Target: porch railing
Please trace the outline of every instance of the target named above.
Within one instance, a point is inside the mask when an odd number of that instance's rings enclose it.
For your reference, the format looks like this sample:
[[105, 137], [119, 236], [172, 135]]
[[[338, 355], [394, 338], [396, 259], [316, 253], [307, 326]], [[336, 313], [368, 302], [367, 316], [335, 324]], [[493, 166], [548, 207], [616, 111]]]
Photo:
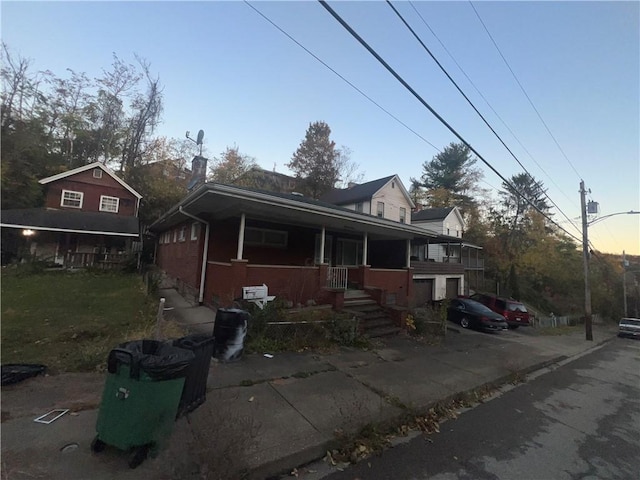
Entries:
[[98, 267], [107, 269], [117, 267], [126, 261], [131, 256], [127, 254], [88, 253], [69, 252], [65, 255], [64, 264], [65, 267]]
[[345, 291], [347, 287], [348, 275], [348, 267], [329, 267], [327, 275], [327, 287], [334, 289], [345, 289]]

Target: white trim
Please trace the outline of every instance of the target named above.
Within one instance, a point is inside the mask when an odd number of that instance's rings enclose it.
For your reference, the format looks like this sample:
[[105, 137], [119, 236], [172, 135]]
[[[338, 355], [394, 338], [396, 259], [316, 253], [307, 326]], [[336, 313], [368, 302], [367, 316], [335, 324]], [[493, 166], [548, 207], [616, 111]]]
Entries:
[[39, 183], [43, 185], [49, 183], [95, 168], [100, 168], [105, 172], [139, 199], [143, 197], [108, 168], [100, 162], [95, 162], [90, 164], [58, 174], [39, 180]]
[[310, 213], [330, 218], [350, 221], [356, 224], [378, 228], [382, 228], [386, 230], [425, 237], [439, 237], [438, 233], [406, 223], [402, 224], [395, 221], [370, 215], [366, 215], [353, 211], [339, 211], [335, 209], [309, 203], [305, 204], [285, 198], [279, 197], [264, 193], [244, 189], [230, 185], [206, 183], [157, 220], [152, 226], [180, 213], [180, 208], [184, 209], [195, 202], [208, 195], [216, 195], [238, 199], [242, 201], [249, 201], [264, 205], [284, 207], [293, 211]]
[[181, 226], [178, 234], [178, 241], [181, 242], [185, 242], [186, 240], [186, 225], [182, 225], [184, 226]]
[[[115, 197], [106, 195], [101, 195], [100, 198], [100, 202], [99, 209], [101, 212], [118, 213], [119, 209], [119, 197]], [[108, 200], [115, 200], [116, 204], [115, 207], [115, 211], [109, 209], [103, 208], [103, 200]]]
[[[63, 189], [61, 193], [60, 201], [60, 205], [61, 207], [70, 208], [82, 209], [83, 206], [84, 192]], [[79, 206], [69, 205], [65, 205], [64, 203], [65, 197], [65, 193], [76, 194], [80, 196], [79, 202]], [[72, 199], [67, 199], [70, 200]]]
[[403, 183], [400, 179], [396, 173], [389, 181], [371, 196], [371, 199], [383, 189], [391, 182], [396, 182], [400, 187], [403, 194], [405, 198], [409, 204], [411, 209], [415, 208], [416, 206], [415, 202], [412, 199], [405, 187]]
[[13, 228], [24, 229], [28, 229], [42, 231], [62, 232], [69, 233], [91, 234], [108, 235], [117, 236], [134, 237], [138, 237], [141, 235], [136, 234], [117, 232], [100, 231], [80, 230], [59, 228], [47, 227], [34, 226], [11, 224], [1, 223], [0, 227]]

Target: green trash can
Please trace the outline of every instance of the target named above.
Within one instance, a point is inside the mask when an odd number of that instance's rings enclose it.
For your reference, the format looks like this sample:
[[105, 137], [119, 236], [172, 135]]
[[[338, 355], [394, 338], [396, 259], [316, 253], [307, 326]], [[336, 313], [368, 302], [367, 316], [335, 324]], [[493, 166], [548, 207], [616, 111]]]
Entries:
[[108, 360], [108, 374], [106, 380], [96, 426], [97, 434], [91, 445], [92, 452], [100, 452], [108, 445], [130, 452], [129, 466], [134, 469], [147, 457], [148, 453], [156, 454], [158, 450], [171, 434], [184, 386], [186, 373], [195, 357], [192, 351], [176, 347], [170, 344], [151, 340], [140, 340], [123, 344], [111, 351]]

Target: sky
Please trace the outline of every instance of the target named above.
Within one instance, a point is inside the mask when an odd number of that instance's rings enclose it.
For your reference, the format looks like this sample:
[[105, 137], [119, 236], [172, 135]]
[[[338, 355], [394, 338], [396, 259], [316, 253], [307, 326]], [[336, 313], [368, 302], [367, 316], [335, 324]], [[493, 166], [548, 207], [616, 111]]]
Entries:
[[[409, 92], [316, 1], [250, 1], [260, 12], [399, 120], [394, 119], [302, 49], [243, 1], [152, 2], [1, 2], [1, 37], [13, 53], [31, 59], [35, 70], [49, 70], [63, 78], [67, 67], [95, 78], [111, 65], [113, 53], [133, 63], [135, 53], [146, 59], [164, 87], [164, 113], [157, 134], [183, 139], [185, 132], [205, 131], [205, 144], [211, 158], [233, 144], [264, 168], [290, 174], [286, 166], [312, 121], [327, 121], [336, 145], [347, 147], [365, 182], [397, 173], [406, 187], [423, 173], [422, 165], [450, 143], [460, 141]], [[543, 183], [556, 206], [554, 219], [572, 234], [580, 238], [580, 180], [590, 192], [586, 198], [599, 203], [601, 216], [640, 209], [640, 2], [560, 2], [417, 1], [392, 3], [517, 157], [531, 175]], [[384, 1], [348, 2], [334, 0], [327, 2], [412, 88], [506, 179], [524, 170], [482, 121]], [[640, 215], [623, 214], [604, 219], [589, 227], [589, 238], [596, 249], [607, 253], [640, 255]], [[484, 175], [481, 185], [494, 198], [503, 181], [479, 160], [478, 164]], [[482, 22], [499, 48], [500, 55]]]

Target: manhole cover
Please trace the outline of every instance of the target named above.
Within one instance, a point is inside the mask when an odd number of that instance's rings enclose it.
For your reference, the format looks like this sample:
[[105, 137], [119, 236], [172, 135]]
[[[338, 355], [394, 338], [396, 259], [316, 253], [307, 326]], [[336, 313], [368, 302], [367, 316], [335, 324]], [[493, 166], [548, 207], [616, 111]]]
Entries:
[[78, 447], [78, 444], [76, 443], [70, 443], [61, 448], [61, 452], [63, 453], [67, 453], [75, 451]]

